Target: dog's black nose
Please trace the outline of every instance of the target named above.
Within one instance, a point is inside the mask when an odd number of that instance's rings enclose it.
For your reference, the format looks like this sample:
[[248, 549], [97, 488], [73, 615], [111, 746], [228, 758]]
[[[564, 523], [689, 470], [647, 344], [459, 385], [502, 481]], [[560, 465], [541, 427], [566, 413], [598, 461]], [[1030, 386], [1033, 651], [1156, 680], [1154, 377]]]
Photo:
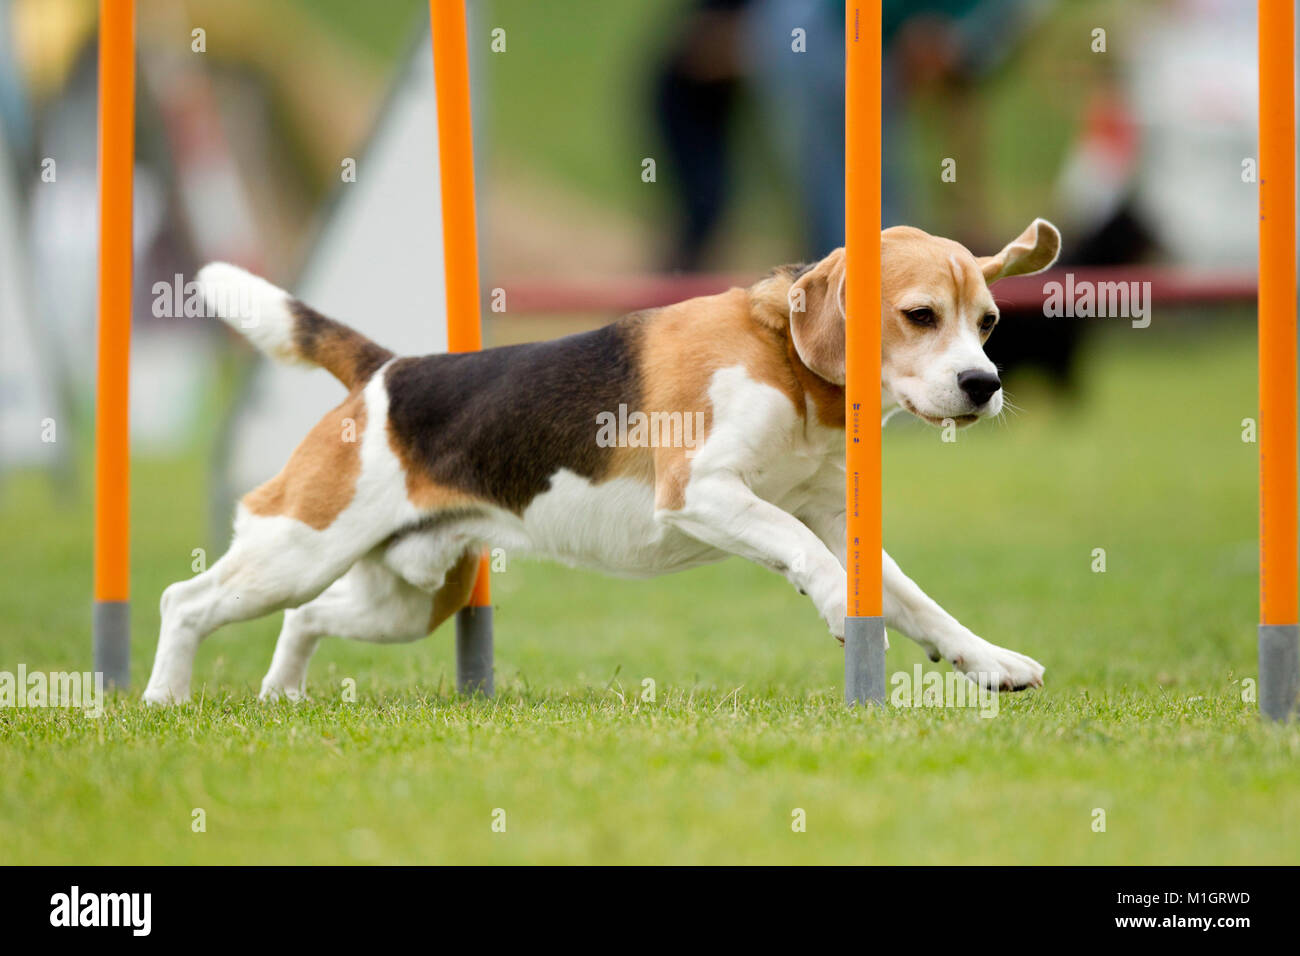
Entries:
[[969, 369], [958, 373], [957, 380], [959, 386], [977, 408], [983, 406], [1002, 385], [997, 374], [977, 369]]

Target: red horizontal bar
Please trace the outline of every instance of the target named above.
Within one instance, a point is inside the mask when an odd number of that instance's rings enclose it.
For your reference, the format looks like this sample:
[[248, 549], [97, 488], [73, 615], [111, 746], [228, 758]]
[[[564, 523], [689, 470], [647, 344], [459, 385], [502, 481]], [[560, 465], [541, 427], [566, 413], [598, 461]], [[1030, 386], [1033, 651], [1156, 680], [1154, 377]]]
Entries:
[[1226, 303], [1231, 302], [1254, 302], [1257, 294], [1256, 276], [1253, 270], [1229, 271], [1204, 271], [1175, 267], [1129, 266], [1058, 268], [1039, 275], [1008, 278], [993, 286], [994, 297], [1000, 308], [1006, 310], [1036, 310], [1041, 308], [1047, 294], [1044, 290], [1050, 282], [1064, 283], [1067, 274], [1072, 274], [1075, 289], [1082, 283], [1115, 283], [1150, 282], [1150, 301], [1159, 306]]
[[[619, 314], [667, 305], [693, 297], [718, 293], [734, 286], [745, 286], [758, 279], [758, 274], [728, 273], [692, 273], [688, 274], [654, 274], [598, 279], [567, 279], [535, 278], [493, 283], [506, 291], [506, 312], [529, 315], [606, 313]], [[995, 299], [1003, 310], [1035, 310], [1042, 307], [1047, 282], [1064, 282], [1067, 273], [1073, 274], [1076, 288], [1083, 282], [1151, 282], [1150, 300], [1160, 305], [1207, 304], [1256, 301], [1257, 290], [1254, 270], [1228, 271], [1201, 271], [1175, 267], [1119, 266], [1055, 269], [1040, 275], [1009, 278], [994, 286]]]

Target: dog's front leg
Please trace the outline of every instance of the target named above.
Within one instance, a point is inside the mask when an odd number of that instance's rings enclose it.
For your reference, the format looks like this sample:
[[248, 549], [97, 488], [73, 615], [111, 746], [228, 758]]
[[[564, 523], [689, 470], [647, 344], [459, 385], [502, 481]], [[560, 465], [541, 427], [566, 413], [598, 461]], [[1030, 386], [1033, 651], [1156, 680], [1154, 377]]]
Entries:
[[800, 520], [755, 494], [736, 473], [727, 472], [692, 478], [685, 491], [684, 502], [679, 508], [657, 510], [656, 517], [659, 521], [716, 548], [747, 559], [784, 575], [800, 592], [810, 597], [834, 637], [843, 640], [845, 612], [845, 572], [839, 561], [816, 534]]
[[[799, 518], [811, 529], [833, 554], [841, 568], [846, 568], [847, 554], [846, 513], [843, 507], [820, 508], [812, 507], [799, 513]], [[885, 640], [885, 649], [890, 647], [887, 634]], [[847, 589], [847, 580], [840, 583]]]
[[922, 646], [933, 660], [948, 659], [955, 668], [983, 686], [1003, 690], [1018, 690], [1042, 684], [1044, 667], [1033, 659], [984, 640], [962, 625], [916, 585], [885, 552], [882, 556], [883, 580], [883, 610], [887, 626], [899, 630]]

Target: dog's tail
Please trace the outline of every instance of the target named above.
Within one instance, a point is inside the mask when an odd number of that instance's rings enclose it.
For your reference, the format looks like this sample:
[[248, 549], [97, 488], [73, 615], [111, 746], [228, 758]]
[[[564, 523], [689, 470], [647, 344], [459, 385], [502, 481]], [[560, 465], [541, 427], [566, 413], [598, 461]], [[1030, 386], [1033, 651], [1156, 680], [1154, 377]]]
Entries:
[[198, 280], [209, 314], [214, 313], [270, 357], [284, 363], [312, 365], [326, 369], [350, 390], [367, 381], [379, 367], [393, 357], [393, 353], [345, 325], [325, 317], [272, 284], [240, 268], [224, 263], [211, 263], [199, 271]]

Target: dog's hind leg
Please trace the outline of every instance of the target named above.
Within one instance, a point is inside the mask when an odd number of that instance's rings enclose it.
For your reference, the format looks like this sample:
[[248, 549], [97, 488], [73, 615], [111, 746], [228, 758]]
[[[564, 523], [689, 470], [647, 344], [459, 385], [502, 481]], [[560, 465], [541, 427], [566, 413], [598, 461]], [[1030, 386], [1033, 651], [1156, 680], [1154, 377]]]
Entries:
[[307, 669], [310, 657], [324, 635], [377, 643], [405, 643], [426, 637], [465, 603], [473, 586], [478, 564], [477, 553], [467, 552], [455, 559], [451, 570], [438, 574], [431, 590], [426, 580], [408, 581], [393, 568], [392, 555], [369, 554], [312, 602], [287, 612], [269, 670], [261, 685], [261, 700], [273, 700], [282, 696], [295, 701], [305, 696]]
[[311, 601], [359, 560], [420, 513], [406, 498], [405, 473], [388, 440], [386, 386], [381, 373], [322, 418], [293, 452], [281, 473], [245, 497], [238, 508], [233, 546], [209, 571], [169, 587], [162, 597], [162, 621], [153, 672], [143, 698], [150, 703], [180, 702], [188, 698], [194, 657], [200, 641], [220, 626]]
[[201, 640], [225, 624], [256, 618], [279, 609], [309, 602], [348, 569], [373, 543], [336, 530], [317, 531], [286, 517], [255, 517], [241, 512], [236, 539], [229, 550], [213, 567], [193, 578], [173, 584], [164, 591], [161, 602], [161, 624], [154, 666], [143, 700], [150, 703], [173, 703], [188, 700], [194, 658]]
[[427, 636], [434, 596], [409, 585], [372, 555], [363, 558], [315, 599], [295, 609], [287, 610], [269, 670], [262, 682], [260, 698], [267, 700], [283, 696], [295, 701], [304, 695], [308, 663], [321, 637], [332, 635], [379, 643], [408, 642]]

